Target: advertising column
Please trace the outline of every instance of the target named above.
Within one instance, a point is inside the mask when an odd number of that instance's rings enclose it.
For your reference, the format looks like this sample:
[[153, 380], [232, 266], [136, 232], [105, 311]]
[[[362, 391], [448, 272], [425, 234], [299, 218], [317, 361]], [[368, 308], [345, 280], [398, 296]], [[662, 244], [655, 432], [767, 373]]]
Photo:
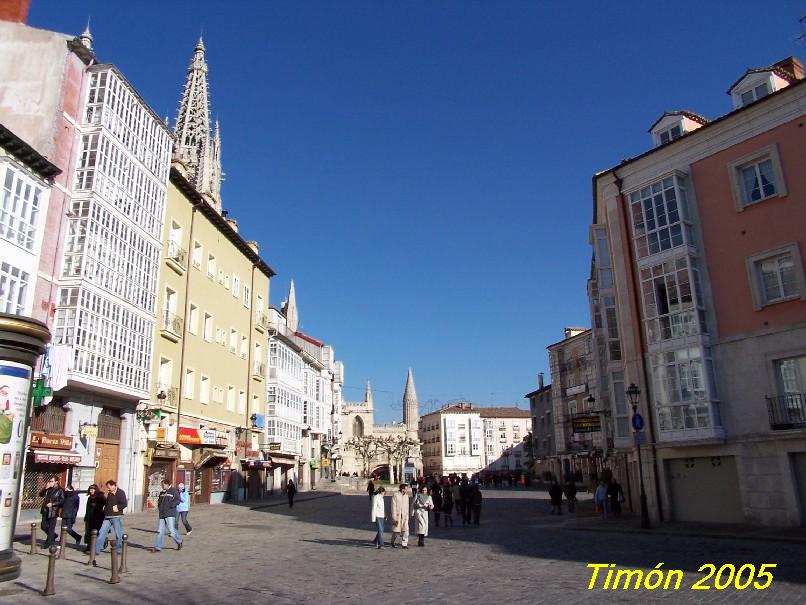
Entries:
[[30, 419], [29, 395], [36, 358], [44, 352], [45, 345], [50, 339], [50, 333], [45, 325], [31, 319], [2, 313], [0, 317], [0, 582], [16, 579], [20, 575], [21, 561], [13, 553], [12, 547], [25, 454], [27, 432]]

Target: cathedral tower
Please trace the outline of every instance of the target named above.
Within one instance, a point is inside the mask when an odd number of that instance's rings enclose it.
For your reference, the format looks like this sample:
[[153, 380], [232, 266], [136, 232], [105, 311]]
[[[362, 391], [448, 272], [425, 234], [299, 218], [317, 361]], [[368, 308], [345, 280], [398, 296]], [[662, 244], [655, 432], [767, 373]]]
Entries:
[[419, 419], [418, 404], [412, 370], [409, 368], [403, 399], [403, 420], [406, 425], [407, 436], [417, 440], [418, 434], [418, 423]]

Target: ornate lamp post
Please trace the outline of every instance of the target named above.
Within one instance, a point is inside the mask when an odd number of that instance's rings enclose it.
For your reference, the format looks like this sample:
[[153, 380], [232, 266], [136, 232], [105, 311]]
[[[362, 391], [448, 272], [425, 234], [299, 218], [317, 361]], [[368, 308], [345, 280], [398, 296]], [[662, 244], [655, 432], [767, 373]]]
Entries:
[[645, 489], [641, 453], [641, 437], [644, 427], [644, 421], [642, 416], [638, 413], [637, 408], [641, 390], [633, 383], [625, 390], [633, 410], [632, 422], [637, 450], [639, 469], [640, 491], [641, 525], [642, 529], [650, 529], [651, 527], [648, 511], [647, 499]]
[[12, 545], [25, 457], [26, 437], [31, 414], [30, 405], [31, 386], [37, 357], [43, 353], [51, 335], [45, 325], [32, 319], [15, 315], [0, 313], [0, 456], [4, 467], [10, 471], [0, 476], [0, 505], [8, 514], [0, 515], [0, 582], [10, 581], [19, 577], [21, 570], [21, 560], [14, 555]]

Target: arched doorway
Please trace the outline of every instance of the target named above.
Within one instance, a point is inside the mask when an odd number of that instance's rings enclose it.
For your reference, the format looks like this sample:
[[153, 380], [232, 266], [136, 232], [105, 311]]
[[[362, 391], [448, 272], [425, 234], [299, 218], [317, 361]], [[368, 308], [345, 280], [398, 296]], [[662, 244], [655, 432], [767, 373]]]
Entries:
[[389, 467], [387, 463], [382, 465], [379, 465], [374, 468], [371, 473], [371, 476], [385, 481], [389, 481], [390, 479]]
[[353, 421], [353, 425], [352, 429], [353, 437], [357, 437], [359, 438], [364, 436], [364, 424], [363, 420], [360, 416], [356, 416]]

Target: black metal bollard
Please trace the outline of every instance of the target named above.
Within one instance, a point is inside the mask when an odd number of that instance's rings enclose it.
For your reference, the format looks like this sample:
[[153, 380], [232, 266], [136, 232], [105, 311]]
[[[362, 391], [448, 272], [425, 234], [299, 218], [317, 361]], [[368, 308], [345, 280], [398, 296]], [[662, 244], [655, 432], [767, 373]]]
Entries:
[[59, 555], [59, 559], [66, 559], [66, 537], [67, 529], [65, 525], [64, 518], [61, 518], [60, 529], [59, 548], [60, 546]]
[[55, 594], [54, 578], [55, 574], [55, 568], [57, 556], [57, 547], [53, 544], [49, 549], [49, 557], [47, 573], [46, 585], [42, 595], [46, 596], [50, 596]]
[[37, 526], [37, 522], [32, 522], [31, 525], [31, 545], [30, 554], [33, 555], [37, 554], [37, 538], [36, 534]]
[[119, 570], [119, 573], [128, 573], [127, 564], [128, 534], [124, 533], [122, 537], [122, 551]]
[[86, 565], [95, 565], [96, 547], [98, 531], [93, 529], [90, 534], [89, 555], [89, 559]]
[[109, 581], [110, 584], [120, 583], [118, 563], [118, 555], [116, 545], [113, 545], [111, 553], [111, 561], [112, 575]]

